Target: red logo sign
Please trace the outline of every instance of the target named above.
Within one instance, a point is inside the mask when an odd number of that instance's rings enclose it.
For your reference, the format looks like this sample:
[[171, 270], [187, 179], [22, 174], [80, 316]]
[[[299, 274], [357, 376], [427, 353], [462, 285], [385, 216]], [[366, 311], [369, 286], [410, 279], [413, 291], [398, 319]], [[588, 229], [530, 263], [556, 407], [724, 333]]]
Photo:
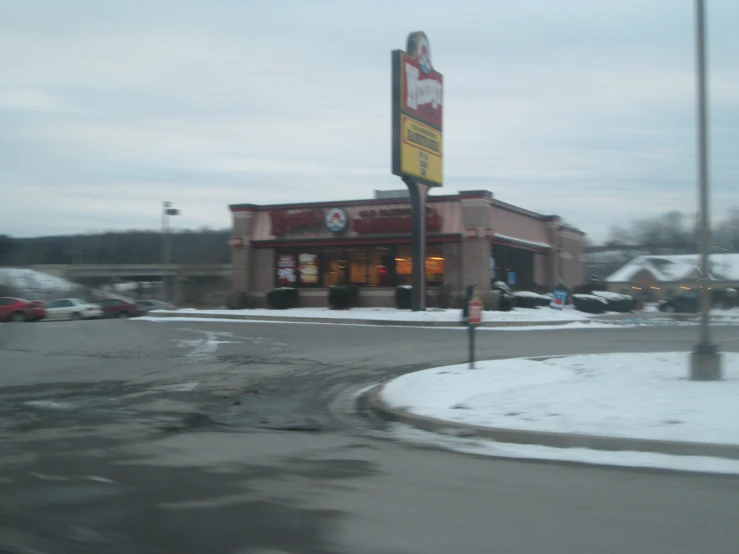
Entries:
[[443, 99], [443, 76], [432, 68], [430, 56], [430, 47], [426, 35], [420, 32], [410, 34], [408, 41], [407, 52], [401, 58], [401, 96], [402, 110], [417, 119], [440, 129], [442, 125]]
[[[410, 233], [412, 228], [411, 212], [410, 208], [397, 208], [399, 209], [376, 210], [367, 210], [360, 213], [361, 218], [354, 219], [352, 223], [352, 230], [359, 234], [382, 233]], [[440, 232], [442, 228], [442, 217], [435, 211], [428, 210], [426, 221], [427, 231], [432, 232]]]
[[275, 236], [281, 236], [294, 229], [301, 228], [316, 228], [324, 223], [325, 212], [321, 209], [310, 209], [296, 212], [278, 211], [270, 212], [271, 228], [271, 234]]

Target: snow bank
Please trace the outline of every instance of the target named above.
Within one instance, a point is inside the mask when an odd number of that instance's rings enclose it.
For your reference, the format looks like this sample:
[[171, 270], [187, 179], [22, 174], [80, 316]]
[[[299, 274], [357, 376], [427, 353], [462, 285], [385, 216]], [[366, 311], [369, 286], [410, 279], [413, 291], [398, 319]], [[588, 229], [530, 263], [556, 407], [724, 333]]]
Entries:
[[31, 300], [35, 300], [44, 298], [50, 295], [64, 295], [80, 287], [76, 284], [58, 277], [34, 270], [17, 268], [0, 268], [0, 284], [8, 287], [13, 291], [12, 294]]

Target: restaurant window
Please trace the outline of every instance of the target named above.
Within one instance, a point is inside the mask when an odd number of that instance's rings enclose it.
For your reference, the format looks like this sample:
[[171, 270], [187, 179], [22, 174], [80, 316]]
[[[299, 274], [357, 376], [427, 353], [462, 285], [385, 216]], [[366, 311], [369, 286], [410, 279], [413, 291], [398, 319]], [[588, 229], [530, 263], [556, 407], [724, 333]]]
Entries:
[[[412, 281], [412, 272], [411, 249], [409, 245], [376, 247], [291, 249], [276, 252], [275, 287], [327, 287], [348, 284], [353, 284], [363, 287], [391, 287], [401, 285], [410, 285]], [[425, 268], [427, 285], [431, 286], [443, 284], [444, 268], [443, 247], [439, 245], [428, 245]]]
[[[425, 266], [426, 282], [427, 286], [443, 285], [444, 265], [443, 249], [442, 245], [427, 245]], [[410, 246], [398, 246], [395, 260], [396, 280], [396, 285], [408, 285], [412, 284], [412, 262]]]
[[531, 251], [514, 247], [495, 244], [492, 247], [492, 265], [494, 269], [493, 281], [501, 281], [519, 289], [523, 289], [529, 287], [533, 284], [533, 259], [534, 253]]
[[345, 251], [341, 249], [328, 249], [324, 251], [324, 261], [323, 286], [327, 287], [332, 286], [347, 284], [349, 276], [348, 273], [349, 265]]
[[313, 252], [304, 251], [297, 254], [297, 283], [301, 286], [319, 286], [320, 282], [320, 269], [319, 256], [317, 251]]
[[348, 283], [360, 286], [365, 286], [367, 282], [368, 266], [368, 248], [354, 248], [347, 251], [348, 267]]
[[278, 253], [276, 260], [276, 283], [277, 287], [294, 287], [297, 281], [296, 276], [296, 255], [292, 253]]
[[444, 271], [444, 264], [443, 249], [442, 245], [427, 245], [426, 252], [426, 281], [428, 286], [441, 285], [443, 284]]
[[369, 249], [369, 256], [367, 286], [386, 287], [392, 286], [394, 279], [394, 270], [395, 266], [393, 257], [393, 249], [390, 247], [374, 247]]
[[412, 281], [412, 269], [411, 250], [410, 246], [402, 245], [397, 247], [395, 259], [396, 286], [407, 285], [411, 285]]

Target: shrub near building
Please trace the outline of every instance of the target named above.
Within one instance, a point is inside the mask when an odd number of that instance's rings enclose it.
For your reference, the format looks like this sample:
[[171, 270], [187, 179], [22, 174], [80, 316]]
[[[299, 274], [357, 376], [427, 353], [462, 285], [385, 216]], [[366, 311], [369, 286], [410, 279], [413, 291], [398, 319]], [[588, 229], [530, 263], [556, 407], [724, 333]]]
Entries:
[[254, 300], [249, 293], [242, 291], [231, 291], [228, 295], [225, 302], [227, 308], [235, 310], [240, 309], [254, 308]]
[[285, 309], [296, 308], [298, 304], [298, 289], [289, 287], [281, 287], [270, 290], [267, 294], [266, 298], [268, 306], [273, 309]]
[[347, 309], [357, 307], [359, 303], [359, 296], [360, 290], [358, 286], [354, 285], [339, 285], [329, 287], [328, 300], [330, 308], [335, 309]]
[[608, 307], [608, 301], [604, 298], [595, 295], [579, 294], [575, 294], [572, 296], [573, 304], [577, 310], [585, 313], [598, 314], [604, 313]]
[[606, 311], [624, 313], [632, 312], [636, 309], [637, 303], [636, 299], [633, 296], [620, 294], [608, 291], [594, 291], [592, 295], [603, 299], [607, 301], [607, 307]]

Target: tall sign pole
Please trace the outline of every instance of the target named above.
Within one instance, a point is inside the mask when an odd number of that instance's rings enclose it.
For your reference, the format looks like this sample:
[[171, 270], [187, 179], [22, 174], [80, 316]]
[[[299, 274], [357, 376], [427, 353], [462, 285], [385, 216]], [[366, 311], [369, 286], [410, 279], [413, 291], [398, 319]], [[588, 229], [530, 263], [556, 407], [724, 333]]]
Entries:
[[443, 101], [443, 76], [432, 67], [429, 42], [425, 32], [412, 32], [408, 37], [406, 51], [396, 50], [392, 52], [392, 173], [400, 177], [409, 189], [412, 214], [411, 254], [412, 258], [412, 311], [425, 311], [425, 274], [426, 226], [427, 218], [426, 201], [429, 188], [443, 185], [442, 145]]
[[701, 311], [700, 340], [691, 357], [690, 375], [692, 380], [721, 380], [721, 359], [716, 346], [711, 343], [710, 328], [710, 289], [709, 245], [710, 229], [709, 200], [709, 169], [708, 120], [706, 72], [705, 10], [703, 0], [695, 0], [696, 52], [698, 133], [698, 166], [700, 221], [700, 264], [701, 274], [700, 303]]

